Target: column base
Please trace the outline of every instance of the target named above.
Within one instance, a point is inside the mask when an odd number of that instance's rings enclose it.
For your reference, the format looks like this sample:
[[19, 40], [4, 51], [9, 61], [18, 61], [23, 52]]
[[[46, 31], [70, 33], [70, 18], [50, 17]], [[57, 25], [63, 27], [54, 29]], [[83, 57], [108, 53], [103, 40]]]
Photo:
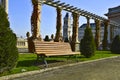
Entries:
[[77, 52], [81, 51], [80, 50], [80, 42], [71, 42], [71, 45], [72, 51]]
[[27, 37], [28, 45], [28, 50], [30, 53], [34, 53], [35, 47], [34, 46], [34, 42], [33, 44], [34, 40], [36, 40], [43, 41], [41, 37], [36, 38], [30, 37], [28, 39]]

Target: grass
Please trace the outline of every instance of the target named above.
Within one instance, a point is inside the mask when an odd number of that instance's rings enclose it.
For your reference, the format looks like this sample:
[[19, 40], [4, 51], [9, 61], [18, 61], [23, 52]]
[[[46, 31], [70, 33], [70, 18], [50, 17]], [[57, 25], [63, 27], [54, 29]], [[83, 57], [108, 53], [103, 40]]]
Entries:
[[114, 54], [109, 51], [96, 51], [95, 54], [96, 55], [90, 58], [85, 58], [85, 57], [81, 55], [79, 59], [81, 61], [85, 61], [98, 59], [103, 58], [115, 56], [119, 56], [119, 54]]
[[[19, 58], [18, 63], [16, 67], [17, 68], [15, 68], [8, 73], [4, 75], [6, 75], [20, 73], [28, 71], [38, 70], [42, 68], [40, 66], [35, 64], [36, 58], [37, 57], [36, 54], [31, 54], [27, 53], [29, 54], [19, 54]], [[116, 56], [120, 54], [114, 54], [109, 51], [96, 51], [95, 56], [94, 56], [90, 58], [85, 58], [85, 57], [81, 55], [77, 55], [77, 60], [80, 62], [85, 61], [98, 59], [107, 57]], [[70, 56], [60, 56], [56, 57], [49, 57], [45, 59], [47, 60], [49, 64], [53, 65], [52, 63], [57, 63], [58, 65], [59, 62], [63, 62], [65, 64], [68, 62], [66, 61], [71, 61], [70, 63], [76, 62], [76, 60], [75, 56], [70, 57], [70, 58], [68, 57]], [[60, 63], [59, 65], [64, 65]], [[39, 64], [42, 65], [43, 65], [43, 63]], [[66, 59], [69, 58], [69, 59], [68, 60]], [[56, 65], [57, 64], [54, 65], [55, 67]]]

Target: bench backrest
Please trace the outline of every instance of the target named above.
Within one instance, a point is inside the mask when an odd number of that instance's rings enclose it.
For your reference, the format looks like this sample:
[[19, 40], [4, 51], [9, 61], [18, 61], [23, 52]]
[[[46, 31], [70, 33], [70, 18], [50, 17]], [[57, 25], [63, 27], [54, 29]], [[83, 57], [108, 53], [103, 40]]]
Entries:
[[34, 45], [35, 49], [34, 53], [39, 54], [41, 54], [47, 56], [51, 56], [64, 55], [72, 55], [77, 53], [73, 52], [72, 53], [71, 47], [69, 43], [59, 42], [46, 42], [38, 41], [34, 41]]

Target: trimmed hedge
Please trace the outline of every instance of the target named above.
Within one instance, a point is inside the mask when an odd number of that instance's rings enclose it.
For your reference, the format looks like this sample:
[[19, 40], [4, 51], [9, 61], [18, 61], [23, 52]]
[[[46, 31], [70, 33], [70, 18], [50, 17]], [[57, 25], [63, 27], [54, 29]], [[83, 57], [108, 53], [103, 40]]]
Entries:
[[16, 66], [16, 65], [18, 58], [18, 51], [16, 46], [17, 40], [16, 36], [12, 31], [9, 26], [9, 22], [7, 16], [7, 15], [4, 9], [0, 6], [0, 75], [7, 71], [9, 71]]
[[111, 49], [110, 49], [112, 53], [115, 53], [120, 54], [120, 36], [118, 34], [113, 40], [112, 44], [111, 45]]
[[50, 36], [46, 35], [44, 41], [50, 41], [49, 37]]
[[92, 57], [94, 55], [96, 48], [93, 36], [91, 29], [92, 28], [87, 27], [85, 30], [84, 36], [82, 40], [81, 39], [80, 48], [81, 54], [85, 56], [87, 58]]

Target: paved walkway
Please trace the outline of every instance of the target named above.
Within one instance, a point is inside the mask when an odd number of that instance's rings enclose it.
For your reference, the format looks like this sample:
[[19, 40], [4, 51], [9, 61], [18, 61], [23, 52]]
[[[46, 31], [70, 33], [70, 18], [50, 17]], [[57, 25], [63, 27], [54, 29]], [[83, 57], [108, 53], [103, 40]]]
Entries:
[[44, 72], [39, 74], [26, 76], [20, 78], [12, 79], [13, 80], [120, 80], [120, 57], [116, 57], [118, 58], [108, 59], [102, 60], [93, 62], [85, 63], [69, 67], [65, 67], [63, 68], [50, 71]]

